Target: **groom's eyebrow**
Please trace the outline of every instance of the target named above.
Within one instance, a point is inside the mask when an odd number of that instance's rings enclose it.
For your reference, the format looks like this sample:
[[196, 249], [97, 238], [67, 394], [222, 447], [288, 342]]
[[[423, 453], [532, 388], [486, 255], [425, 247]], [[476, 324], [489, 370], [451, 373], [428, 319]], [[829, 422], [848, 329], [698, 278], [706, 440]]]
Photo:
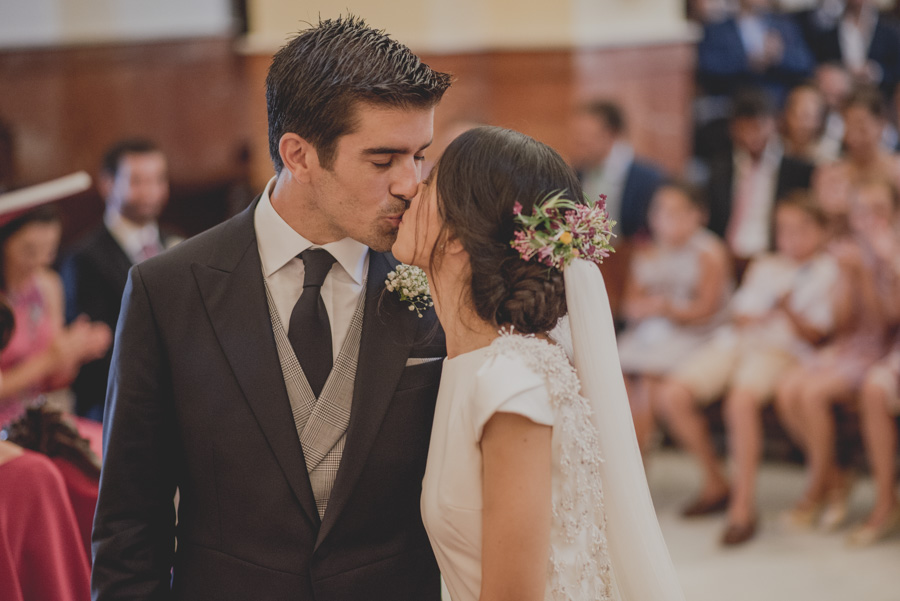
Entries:
[[383, 147], [368, 148], [363, 150], [364, 155], [408, 154], [421, 152], [428, 148], [433, 143], [433, 139], [414, 152], [407, 148]]

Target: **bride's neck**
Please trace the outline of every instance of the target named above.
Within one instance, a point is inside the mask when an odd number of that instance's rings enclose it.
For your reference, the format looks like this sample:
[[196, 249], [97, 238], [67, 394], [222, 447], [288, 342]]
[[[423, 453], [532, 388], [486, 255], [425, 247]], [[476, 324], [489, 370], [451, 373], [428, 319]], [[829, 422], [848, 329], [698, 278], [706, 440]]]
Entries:
[[471, 305], [465, 278], [460, 274], [441, 273], [429, 274], [435, 310], [445, 335], [448, 359], [488, 346], [498, 335], [498, 328], [477, 315]]

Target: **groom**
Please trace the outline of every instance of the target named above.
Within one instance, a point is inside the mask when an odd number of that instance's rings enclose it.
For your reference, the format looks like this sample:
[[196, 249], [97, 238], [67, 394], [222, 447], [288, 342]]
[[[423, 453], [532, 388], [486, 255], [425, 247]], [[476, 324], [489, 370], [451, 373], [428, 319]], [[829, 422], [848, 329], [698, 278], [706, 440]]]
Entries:
[[[93, 593], [95, 601], [134, 599], [344, 601], [424, 601], [440, 599], [438, 570], [419, 513], [420, 491], [444, 348], [431, 310], [420, 320], [397, 296], [385, 292], [384, 280], [396, 262], [388, 253], [403, 214], [418, 187], [424, 150], [432, 140], [433, 111], [450, 83], [449, 75], [433, 71], [402, 45], [353, 17], [324, 21], [298, 35], [275, 55], [267, 79], [269, 146], [277, 174], [248, 209], [231, 220], [131, 269], [117, 334], [108, 394], [103, 473], [93, 535]], [[172, 499], [179, 492], [177, 516]]]

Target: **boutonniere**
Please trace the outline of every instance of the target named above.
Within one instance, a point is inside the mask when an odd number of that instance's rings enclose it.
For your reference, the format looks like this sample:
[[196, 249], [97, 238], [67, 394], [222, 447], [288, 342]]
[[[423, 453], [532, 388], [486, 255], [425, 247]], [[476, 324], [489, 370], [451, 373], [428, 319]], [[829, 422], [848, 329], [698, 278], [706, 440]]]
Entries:
[[388, 273], [385, 284], [388, 291], [397, 293], [401, 301], [407, 303], [409, 311], [415, 311], [420, 319], [423, 315], [423, 311], [434, 305], [430, 292], [428, 280], [424, 271], [420, 268], [404, 264], [400, 264], [392, 271]]

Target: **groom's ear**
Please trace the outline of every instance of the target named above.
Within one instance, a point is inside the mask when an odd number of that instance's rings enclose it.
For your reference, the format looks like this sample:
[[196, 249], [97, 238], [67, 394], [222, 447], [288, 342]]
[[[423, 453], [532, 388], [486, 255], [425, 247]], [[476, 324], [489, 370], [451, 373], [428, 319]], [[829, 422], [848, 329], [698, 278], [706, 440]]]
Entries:
[[307, 140], [295, 133], [284, 133], [279, 142], [279, 152], [285, 168], [292, 174], [293, 178], [302, 183], [309, 183], [311, 178], [311, 172], [320, 168], [317, 151]]

